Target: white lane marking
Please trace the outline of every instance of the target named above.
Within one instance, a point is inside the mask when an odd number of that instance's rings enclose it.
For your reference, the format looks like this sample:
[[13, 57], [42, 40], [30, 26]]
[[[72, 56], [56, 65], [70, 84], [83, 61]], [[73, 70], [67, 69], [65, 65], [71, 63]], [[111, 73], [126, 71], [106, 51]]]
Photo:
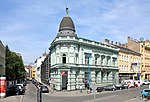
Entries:
[[[119, 96], [117, 95], [112, 95], [110, 96], [98, 98], [95, 99], [96, 102], [99, 101], [106, 100], [104, 99], [108, 99]], [[95, 100], [93, 99], [91, 100], [81, 101], [84, 102], [93, 102]]]

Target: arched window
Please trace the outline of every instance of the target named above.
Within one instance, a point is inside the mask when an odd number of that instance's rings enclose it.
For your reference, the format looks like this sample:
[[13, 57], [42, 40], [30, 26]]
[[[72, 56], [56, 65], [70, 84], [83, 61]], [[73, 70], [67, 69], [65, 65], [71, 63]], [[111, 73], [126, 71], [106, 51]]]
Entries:
[[63, 54], [62, 59], [62, 63], [66, 63], [66, 54]]

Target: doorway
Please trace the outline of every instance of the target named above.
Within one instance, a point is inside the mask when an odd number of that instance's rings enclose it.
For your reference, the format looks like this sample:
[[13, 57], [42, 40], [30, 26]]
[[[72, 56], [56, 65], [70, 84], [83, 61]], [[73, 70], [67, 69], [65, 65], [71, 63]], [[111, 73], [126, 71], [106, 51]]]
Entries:
[[62, 74], [62, 90], [67, 90], [68, 79], [67, 75], [68, 77], [68, 72], [67, 71], [63, 71]]

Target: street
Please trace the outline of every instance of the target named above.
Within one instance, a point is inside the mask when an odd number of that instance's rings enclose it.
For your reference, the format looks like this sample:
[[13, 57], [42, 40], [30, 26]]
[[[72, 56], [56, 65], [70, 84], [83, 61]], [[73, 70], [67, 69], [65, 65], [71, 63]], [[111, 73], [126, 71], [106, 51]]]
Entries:
[[[104, 91], [96, 94], [95, 102], [145, 102], [142, 100], [140, 100], [140, 93], [144, 88], [148, 88], [148, 86], [142, 86], [144, 87], [139, 87], [127, 89], [126, 90], [108, 91]], [[94, 98], [93, 93], [87, 94], [85, 89], [82, 94], [78, 91], [60, 91], [52, 93], [42, 93], [42, 102], [94, 102]], [[26, 90], [25, 95], [11, 96], [7, 97], [3, 99], [0, 99], [0, 101], [7, 102], [12, 102], [10, 101], [19, 102], [37, 102], [37, 88], [31, 83], [30, 83], [26, 86]]]
[[[142, 86], [144, 87], [139, 88], [141, 87], [132, 88], [124, 90], [110, 91], [105, 91], [100, 93], [96, 93], [96, 97], [95, 102], [142, 102], [142, 100], [140, 100], [140, 93], [143, 88], [147, 88], [149, 86]], [[74, 91], [75, 92], [69, 91], [71, 92], [66, 91], [63, 91], [59, 92], [55, 92], [51, 94], [52, 93], [42, 93], [42, 102], [94, 102], [93, 97], [94, 97], [92, 93], [88, 94], [84, 91], [82, 92], [84, 93], [78, 93]], [[25, 95], [20, 95], [20, 97], [21, 97], [19, 102], [36, 102], [37, 100], [37, 91], [36, 87], [32, 84], [31, 83], [26, 87], [26, 91]], [[5, 102], [10, 102], [8, 101], [2, 101]], [[81, 94], [81, 96], [78, 95]], [[1, 99], [4, 100], [6, 99]], [[6, 98], [7, 100], [7, 97]]]

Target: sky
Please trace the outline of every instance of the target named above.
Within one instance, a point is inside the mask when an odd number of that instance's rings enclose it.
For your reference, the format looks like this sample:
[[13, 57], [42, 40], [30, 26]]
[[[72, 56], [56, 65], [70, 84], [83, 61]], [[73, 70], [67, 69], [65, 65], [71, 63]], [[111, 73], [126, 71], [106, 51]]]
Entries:
[[8, 45], [11, 50], [19, 53], [22, 55], [24, 63], [32, 63], [46, 51], [48, 54], [49, 50], [48, 49], [51, 43], [57, 35], [58, 31], [59, 25], [63, 17], [66, 16], [66, 5], [69, 9], [69, 15], [72, 19], [75, 25], [76, 32], [77, 36], [91, 40], [103, 42], [105, 38], [115, 42], [126, 43], [127, 41], [127, 37], [130, 36], [130, 37], [138, 40], [142, 37], [145, 40], [150, 38], [150, 0], [0, 0], [0, 39], [4, 45]]

